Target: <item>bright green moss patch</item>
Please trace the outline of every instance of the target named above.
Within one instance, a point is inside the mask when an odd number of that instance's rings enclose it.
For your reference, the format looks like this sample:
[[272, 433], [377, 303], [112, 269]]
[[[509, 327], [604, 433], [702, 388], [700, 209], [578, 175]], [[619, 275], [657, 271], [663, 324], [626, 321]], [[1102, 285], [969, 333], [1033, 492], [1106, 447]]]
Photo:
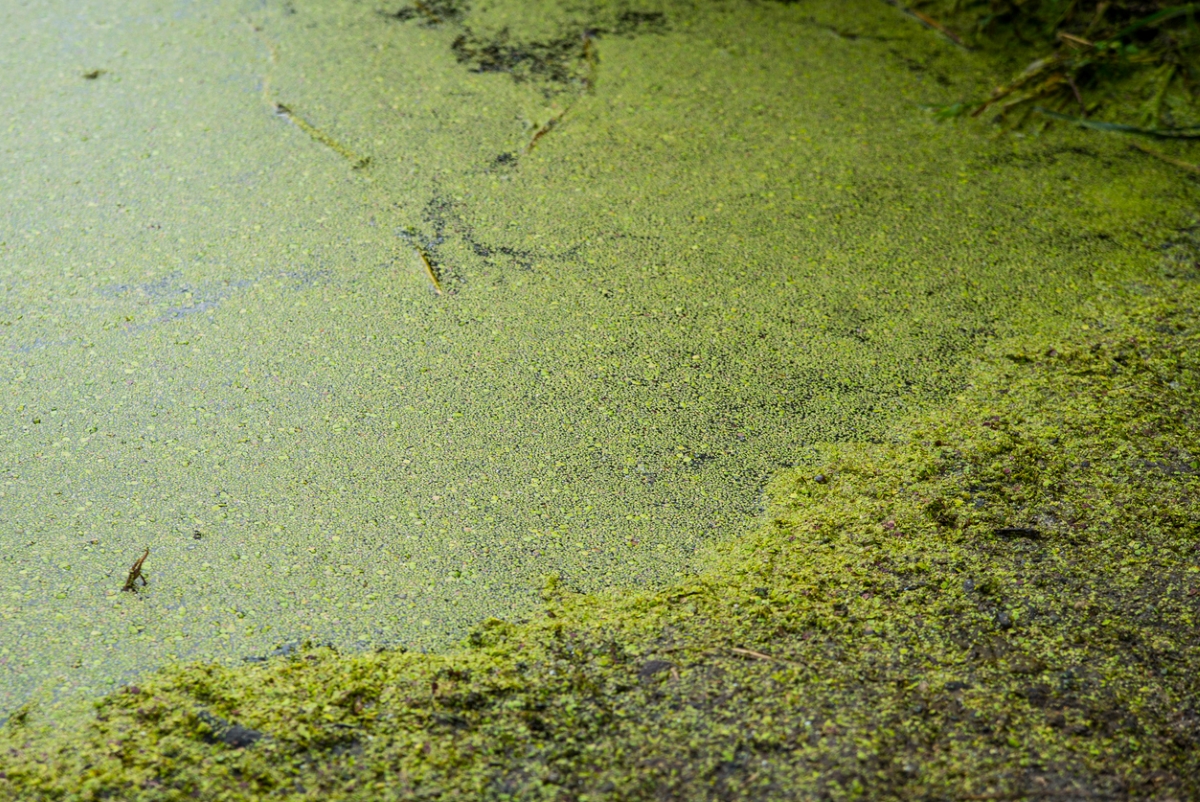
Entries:
[[898, 427], [891, 443], [831, 448], [822, 466], [780, 476], [770, 489], [772, 507], [764, 527], [713, 555], [710, 570], [657, 593], [572, 596], [547, 583], [545, 612], [527, 623], [484, 622], [459, 650], [440, 655], [388, 652], [347, 656], [315, 647], [242, 668], [195, 665], [168, 669], [95, 703], [95, 713], [69, 727], [43, 730], [34, 714], [14, 716], [0, 734], [1, 796], [14, 799], [617, 799], [956, 798], [1193, 798], [1199, 793], [1200, 713], [1196, 624], [1200, 609], [1199, 286], [1177, 279], [1102, 302], [1088, 322], [1060, 341], [1008, 341], [975, 368], [968, 389], [941, 411]]

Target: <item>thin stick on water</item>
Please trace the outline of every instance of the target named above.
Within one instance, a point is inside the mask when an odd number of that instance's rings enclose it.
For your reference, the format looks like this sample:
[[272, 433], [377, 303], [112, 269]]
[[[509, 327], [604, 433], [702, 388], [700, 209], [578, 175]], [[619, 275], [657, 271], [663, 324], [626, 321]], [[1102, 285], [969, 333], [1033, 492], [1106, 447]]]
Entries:
[[736, 654], [758, 660], [772, 662], [776, 662], [794, 666], [798, 664], [791, 661], [775, 657], [750, 649], [734, 647], [730, 650]]
[[439, 279], [435, 270], [424, 251], [418, 247], [416, 250], [426, 273], [437, 295], [442, 295], [443, 291]]
[[956, 45], [967, 50], [973, 49], [955, 33], [933, 18], [921, 12], [906, 6], [898, 0], [883, 0], [888, 4], [905, 14], [912, 17], [926, 27], [942, 35]]
[[1181, 160], [1177, 159], [1146, 146], [1140, 143], [1134, 142], [1131, 146], [1151, 156], [1185, 170], [1196, 174], [1200, 174], [1200, 166]]
[[262, 80], [262, 98], [264, 103], [273, 113], [286, 119], [306, 134], [314, 141], [330, 149], [348, 161], [356, 171], [368, 165], [371, 157], [359, 155], [336, 139], [310, 123], [286, 105], [274, 99], [272, 88], [272, 75], [278, 60], [276, 48], [260, 27], [244, 17], [244, 21], [266, 49], [268, 54], [268, 68]]
[[135, 583], [139, 578], [144, 586], [148, 583], [142, 573], [142, 567], [151, 550], [147, 547], [144, 552], [135, 562], [130, 569], [127, 579], [122, 590], [125, 591], [136, 591]]

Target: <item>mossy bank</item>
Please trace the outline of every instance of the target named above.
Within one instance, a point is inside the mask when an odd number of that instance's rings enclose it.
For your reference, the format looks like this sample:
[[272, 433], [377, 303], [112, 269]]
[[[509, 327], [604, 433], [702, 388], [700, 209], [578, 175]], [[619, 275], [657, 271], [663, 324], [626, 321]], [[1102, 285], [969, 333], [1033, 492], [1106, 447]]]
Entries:
[[1168, 248], [1164, 279], [1102, 289], [1082, 323], [1067, 335], [999, 342], [971, 368], [969, 386], [941, 410], [897, 425], [887, 443], [830, 447], [818, 467], [780, 475], [770, 488], [771, 513], [761, 529], [712, 553], [707, 570], [657, 592], [572, 595], [547, 582], [544, 610], [526, 623], [484, 622], [460, 648], [436, 656], [395, 651], [350, 655], [311, 645], [253, 666], [173, 666], [105, 698], [70, 728], [42, 728], [35, 713], [13, 716], [2, 732], [0, 796], [11, 799], [843, 799], [1195, 799], [1200, 792], [1200, 640], [1200, 430], [1200, 288], [1187, 242]]

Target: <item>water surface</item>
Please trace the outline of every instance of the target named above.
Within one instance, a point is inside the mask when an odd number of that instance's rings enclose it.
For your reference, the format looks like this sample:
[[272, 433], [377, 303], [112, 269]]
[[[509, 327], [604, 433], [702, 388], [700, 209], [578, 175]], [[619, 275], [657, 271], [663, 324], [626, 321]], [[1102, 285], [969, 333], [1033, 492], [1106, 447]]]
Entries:
[[[4, 12], [0, 92], [7, 122], [0, 175], [5, 214], [0, 237], [0, 511], [0, 711], [27, 700], [93, 692], [172, 659], [242, 659], [299, 639], [430, 648], [450, 644], [483, 616], [522, 617], [551, 573], [575, 590], [660, 583], [686, 571], [698, 547], [745, 530], [771, 471], [812, 457], [821, 442], [877, 437], [894, 417], [956, 391], [964, 364], [986, 339], [1020, 327], [1062, 324], [1095, 283], [1134, 277], [1153, 257], [1143, 240], [1187, 192], [1118, 142], [1079, 132], [999, 137], [972, 125], [939, 123], [917, 105], [977, 95], [987, 87], [986, 65], [877, 2], [563, 5], [519, 3], [426, 6], [441, 15], [362, 2], [141, 2], [13, 6]], [[130, 564], [148, 546], [146, 588], [121, 593]], [[417, 251], [435, 268], [444, 294], [435, 294]]]

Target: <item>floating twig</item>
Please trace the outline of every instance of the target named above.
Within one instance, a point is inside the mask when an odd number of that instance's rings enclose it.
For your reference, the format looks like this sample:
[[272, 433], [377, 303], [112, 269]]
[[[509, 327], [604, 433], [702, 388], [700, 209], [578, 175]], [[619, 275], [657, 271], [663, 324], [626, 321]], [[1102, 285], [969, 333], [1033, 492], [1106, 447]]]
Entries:
[[528, 154], [542, 137], [549, 133], [559, 122], [569, 109], [563, 111], [551, 118], [535, 132], [533, 136], [526, 146], [525, 153]]
[[[1009, 84], [995, 89], [989, 98], [972, 111], [971, 116], [978, 117], [993, 104], [1020, 89], [1035, 79], [1056, 68], [1062, 63], [1062, 59], [1056, 55], [1045, 58], [1038, 59], [1029, 64], [1021, 74]], [[1029, 97], [1037, 97], [1036, 92]]]
[[969, 50], [971, 49], [959, 36], [933, 18], [914, 9], [905, 9], [905, 11], [917, 19], [923, 24], [939, 33], [961, 48]]
[[415, 249], [420, 259], [426, 273], [437, 295], [442, 295], [443, 291], [437, 274], [432, 264], [425, 253], [420, 247], [416, 247]]
[[956, 34], [938, 21], [923, 13], [903, 5], [897, 0], [883, 0], [888, 4], [919, 21], [922, 25], [942, 35], [956, 45], [967, 50], [973, 49]]
[[135, 583], [139, 578], [144, 586], [148, 584], [142, 572], [143, 565], [151, 550], [147, 547], [144, 552], [135, 562], [130, 569], [127, 579], [122, 590], [125, 591], [136, 591]]
[[767, 661], [775, 661], [775, 658], [760, 652], [748, 649], [740, 648], [735, 647], [731, 649], [732, 652], [757, 659]]
[[286, 118], [317, 142], [324, 145], [340, 155], [351, 163], [352, 169], [360, 169], [368, 165], [370, 161], [370, 156], [359, 156], [350, 149], [332, 137], [311, 124], [282, 103], [274, 103], [274, 109], [275, 113]]
[[582, 80], [584, 90], [582, 94], [576, 97], [562, 110], [553, 116], [536, 131], [524, 149], [524, 153], [529, 154], [539, 141], [556, 127], [574, 107], [584, 95], [594, 93], [598, 60], [594, 43], [596, 36], [593, 31], [585, 30], [581, 38], [582, 42], [581, 59], [588, 65], [588, 73]]
[[350, 149], [306, 120], [284, 104], [276, 101], [273, 96], [271, 79], [277, 60], [277, 51], [274, 45], [266, 36], [261, 27], [253, 23], [248, 19], [242, 19], [268, 51], [268, 69], [263, 78], [261, 95], [264, 103], [275, 115], [284, 117], [317, 142], [331, 149], [351, 163], [352, 169], [361, 169], [369, 164], [370, 156], [359, 156]]
[[1062, 31], [1057, 32], [1057, 38], [1061, 41], [1074, 45], [1086, 48], [1090, 48], [1094, 47], [1094, 43], [1084, 38]]
[[1129, 143], [1134, 148], [1163, 161], [1193, 173], [1200, 174], [1200, 166], [1174, 158], [1168, 155], [1155, 150], [1137, 142]]
[[770, 662], [776, 662], [796, 666], [799, 664], [790, 661], [773, 657], [764, 653], [749, 649], [735, 647], [730, 650], [736, 654], [748, 657], [753, 659]]

